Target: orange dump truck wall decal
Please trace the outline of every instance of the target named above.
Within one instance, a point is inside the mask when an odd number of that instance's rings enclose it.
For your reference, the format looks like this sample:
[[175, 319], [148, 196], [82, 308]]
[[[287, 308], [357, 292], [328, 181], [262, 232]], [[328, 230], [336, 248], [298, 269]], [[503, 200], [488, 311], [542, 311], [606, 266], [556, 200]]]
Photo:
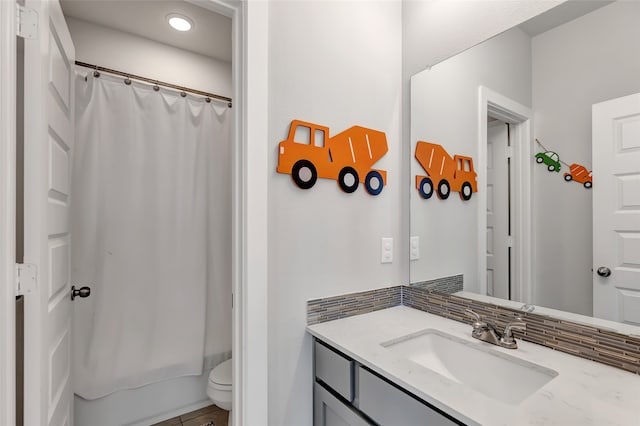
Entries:
[[457, 155], [451, 157], [445, 149], [440, 145], [428, 142], [418, 141], [416, 146], [415, 157], [426, 172], [427, 176], [416, 175], [416, 187], [423, 198], [428, 199], [433, 195], [434, 189], [440, 199], [447, 199], [451, 191], [458, 192], [463, 201], [469, 200], [473, 192], [477, 192], [477, 175], [474, 170], [472, 157]]
[[[387, 153], [388, 147], [385, 133], [379, 131], [358, 126], [354, 126], [331, 137], [327, 127], [294, 119], [291, 123], [287, 139], [279, 143], [279, 150], [277, 172], [291, 175], [294, 182], [300, 189], [308, 189], [314, 186], [318, 178], [323, 178], [337, 180], [340, 188], [347, 193], [353, 193], [362, 182], [370, 195], [378, 195], [386, 184], [386, 171], [370, 168]], [[296, 140], [297, 130], [305, 130], [298, 133], [298, 138], [303, 138], [299, 135], [304, 133], [304, 140]]]

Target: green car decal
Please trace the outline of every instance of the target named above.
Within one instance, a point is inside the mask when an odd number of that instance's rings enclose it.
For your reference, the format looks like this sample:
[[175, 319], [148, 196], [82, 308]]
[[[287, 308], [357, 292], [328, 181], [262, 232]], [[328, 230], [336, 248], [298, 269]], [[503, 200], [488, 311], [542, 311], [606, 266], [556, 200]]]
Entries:
[[552, 151], [548, 151], [536, 154], [535, 159], [536, 157], [536, 162], [540, 164], [544, 163], [547, 167], [548, 171], [553, 172], [559, 172], [561, 168], [560, 158], [559, 158], [558, 154]]

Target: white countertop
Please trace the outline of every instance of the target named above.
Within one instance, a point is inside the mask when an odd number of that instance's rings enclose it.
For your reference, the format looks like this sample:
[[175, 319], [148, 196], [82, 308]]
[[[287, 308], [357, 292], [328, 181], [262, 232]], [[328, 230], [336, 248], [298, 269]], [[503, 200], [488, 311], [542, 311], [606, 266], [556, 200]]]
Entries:
[[[640, 376], [598, 363], [576, 357], [535, 344], [518, 340], [518, 349], [510, 350], [476, 340], [471, 337], [471, 326], [404, 306], [400, 306], [370, 313], [308, 326], [308, 332], [412, 393], [469, 425], [494, 425], [517, 426], [521, 425], [640, 426]], [[476, 391], [405, 359], [400, 358], [384, 347], [380, 343], [425, 329], [436, 329], [465, 340], [474, 345], [486, 345], [495, 350], [556, 371], [558, 375], [538, 391], [517, 405], [511, 405], [488, 397]]]

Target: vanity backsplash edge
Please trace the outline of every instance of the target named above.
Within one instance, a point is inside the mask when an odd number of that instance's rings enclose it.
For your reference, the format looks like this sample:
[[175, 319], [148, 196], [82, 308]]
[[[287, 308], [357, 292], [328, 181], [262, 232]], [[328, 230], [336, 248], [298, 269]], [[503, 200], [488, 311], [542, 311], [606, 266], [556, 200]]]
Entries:
[[[636, 374], [640, 374], [640, 337], [626, 335], [573, 322], [507, 308], [492, 304], [434, 291], [429, 284], [422, 287], [399, 285], [391, 287], [311, 300], [307, 301], [307, 324], [311, 325], [402, 305], [461, 322], [471, 324], [472, 320], [465, 314], [465, 309], [471, 309], [495, 324], [500, 329], [519, 316], [527, 324], [527, 331], [514, 331], [515, 337], [576, 356], [615, 367]], [[458, 283], [457, 276], [441, 278], [448, 283]]]

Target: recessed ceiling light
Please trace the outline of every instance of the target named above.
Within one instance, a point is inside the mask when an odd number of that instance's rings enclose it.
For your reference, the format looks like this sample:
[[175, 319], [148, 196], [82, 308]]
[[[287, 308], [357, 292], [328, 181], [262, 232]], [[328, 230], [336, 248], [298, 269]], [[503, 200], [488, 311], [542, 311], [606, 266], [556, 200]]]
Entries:
[[191, 30], [193, 26], [193, 21], [189, 18], [187, 16], [175, 13], [170, 13], [166, 18], [170, 26], [176, 30], [184, 32]]

